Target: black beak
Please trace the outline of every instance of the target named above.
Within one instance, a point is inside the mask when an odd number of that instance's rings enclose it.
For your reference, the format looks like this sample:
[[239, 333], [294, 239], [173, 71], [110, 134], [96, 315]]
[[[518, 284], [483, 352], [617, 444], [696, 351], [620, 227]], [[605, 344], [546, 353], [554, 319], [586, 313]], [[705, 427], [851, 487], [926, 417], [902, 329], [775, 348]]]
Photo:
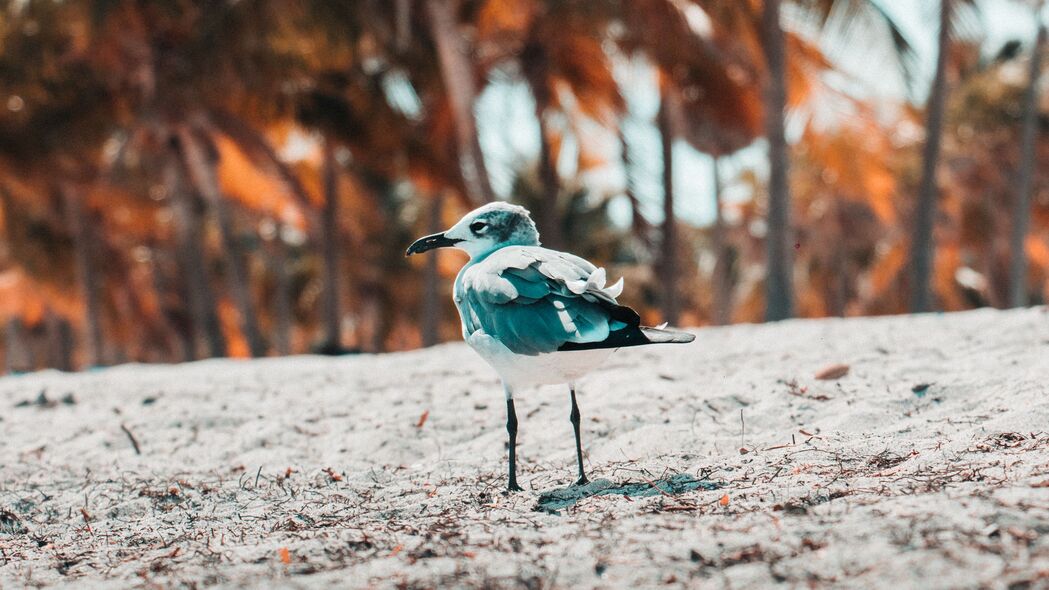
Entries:
[[438, 233], [427, 236], [421, 238], [412, 243], [407, 250], [405, 255], [408, 256], [421, 253], [438, 248], [453, 246], [463, 240], [448, 238], [442, 233]]

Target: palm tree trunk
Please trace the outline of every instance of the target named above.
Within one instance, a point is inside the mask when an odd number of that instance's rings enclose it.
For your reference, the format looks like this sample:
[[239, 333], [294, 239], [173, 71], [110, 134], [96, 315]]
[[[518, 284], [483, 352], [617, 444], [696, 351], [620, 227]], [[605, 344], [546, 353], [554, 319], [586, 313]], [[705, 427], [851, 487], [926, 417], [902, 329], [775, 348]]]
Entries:
[[214, 158], [209, 155], [207, 149], [188, 127], [182, 126], [178, 130], [179, 144], [184, 163], [194, 186], [213, 210], [218, 221], [220, 241], [230, 288], [240, 316], [241, 327], [252, 357], [260, 357], [266, 354], [266, 346], [257, 323], [257, 316], [249, 285], [249, 273], [235, 236], [232, 216], [218, 183]]
[[721, 194], [722, 187], [721, 183], [718, 156], [712, 156], [713, 191], [715, 212], [715, 220], [713, 232], [713, 238], [716, 260], [714, 268], [713, 284], [714, 296], [714, 321], [716, 325], [726, 325], [731, 323], [732, 292], [730, 260], [726, 239]]
[[661, 138], [663, 165], [663, 186], [664, 190], [663, 209], [664, 217], [661, 229], [662, 236], [659, 263], [661, 306], [664, 321], [674, 325], [678, 322], [677, 271], [677, 234], [674, 205], [673, 162], [673, 143], [676, 136], [675, 127], [676, 116], [674, 97], [670, 95], [671, 90], [665, 89], [661, 98], [658, 122]]
[[339, 280], [338, 185], [337, 165], [332, 144], [326, 141], [324, 147], [323, 175], [324, 187], [324, 207], [322, 213], [322, 219], [324, 278], [324, 296], [322, 304], [324, 339], [320, 349], [326, 354], [339, 354], [341, 350], [341, 322]]
[[832, 205], [834, 212], [838, 245], [832, 254], [832, 274], [830, 281], [832, 291], [830, 299], [831, 306], [830, 311], [835, 317], [845, 317], [848, 304], [848, 281], [849, 262], [845, 245], [845, 235], [842, 214], [838, 205]]
[[74, 262], [85, 307], [85, 321], [87, 356], [90, 366], [100, 366], [104, 364], [104, 343], [102, 333], [102, 315], [101, 302], [99, 298], [96, 268], [92, 255], [94, 242], [90, 226], [87, 222], [80, 195], [70, 183], [62, 182], [59, 188], [64, 203], [66, 218], [72, 234], [74, 245]]
[[787, 144], [785, 134], [786, 87], [785, 74], [785, 40], [780, 18], [780, 0], [766, 0], [762, 16], [763, 46], [769, 73], [769, 80], [766, 92], [766, 133], [769, 144], [770, 171], [768, 205], [768, 229], [766, 239], [766, 321], [776, 321], [792, 317], [794, 312], [794, 296], [792, 278], [793, 263], [792, 256], [791, 199], [788, 180], [789, 165]]
[[410, 48], [412, 40], [411, 37], [411, 10], [412, 0], [395, 0], [395, 42], [397, 50], [401, 52], [405, 52]]
[[1042, 59], [1047, 33], [1045, 23], [1039, 18], [1040, 23], [1031, 56], [1028, 85], [1025, 91], [1021, 135], [1020, 163], [1017, 177], [1013, 216], [1010, 238], [1011, 257], [1009, 278], [1010, 304], [1014, 307], [1022, 307], [1028, 305], [1027, 290], [1027, 261], [1025, 245], [1030, 219], [1030, 205], [1038, 128], [1037, 114], [1038, 110], [1038, 88]]
[[62, 371], [72, 371], [73, 334], [68, 321], [49, 308], [45, 318], [45, 326], [49, 356], [49, 366]]
[[[440, 340], [441, 315], [443, 298], [440, 292], [439, 286], [440, 278], [438, 260], [439, 251], [435, 251], [432, 255], [427, 258], [425, 270], [421, 333], [423, 346], [431, 346], [437, 344]], [[441, 231], [443, 225], [442, 220], [443, 206], [445, 197], [443, 192], [434, 197], [431, 207], [428, 233], [432, 234]]]
[[533, 43], [526, 46], [519, 57], [524, 76], [532, 93], [539, 136], [538, 175], [542, 194], [536, 222], [542, 242], [545, 246], [555, 249], [564, 249], [565, 245], [559, 206], [560, 182], [557, 170], [557, 166], [546, 117], [548, 107], [553, 103], [548, 81], [549, 75], [547, 57], [540, 46]]
[[543, 244], [549, 248], [558, 249], [565, 247], [559, 207], [560, 183], [546, 122], [543, 114], [546, 108], [537, 95], [536, 115], [540, 133], [539, 175], [542, 188], [542, 205], [539, 217], [539, 229]]
[[386, 351], [386, 344], [389, 333], [390, 321], [389, 323], [390, 308], [389, 303], [386, 293], [380, 290], [374, 294], [374, 299], [371, 309], [374, 314], [374, 318], [373, 331], [371, 335], [371, 351], [375, 353], [381, 353]]
[[[175, 359], [181, 362], [189, 362], [196, 359], [196, 341], [190, 317], [185, 313], [185, 309], [172, 310], [162, 303], [158, 323], [164, 332], [163, 336], [165, 353], [158, 353], [157, 362], [170, 362]], [[170, 293], [176, 292], [176, 301], [181, 302], [187, 300], [182, 285], [184, 279], [178, 268], [177, 257], [174, 270], [178, 277], [173, 280], [172, 273], [163, 271], [170, 266], [166, 260], [172, 254], [159, 248], [154, 249], [150, 272], [152, 289], [158, 302], [168, 302]], [[146, 342], [153, 341], [147, 336]], [[166, 174], [166, 169], [162, 174]]]
[[172, 203], [176, 240], [176, 259], [184, 280], [184, 296], [188, 306], [193, 346], [190, 361], [201, 357], [198, 346], [202, 338], [206, 346], [205, 357], [223, 357], [227, 355], [227, 343], [220, 324], [216, 307], [217, 302], [208, 279], [207, 266], [200, 229], [203, 224], [203, 216], [196, 197], [184, 183], [176, 152], [165, 165], [164, 178]]
[[494, 197], [480, 145], [473, 110], [474, 103], [477, 93], [472, 67], [465, 50], [457, 23], [458, 0], [426, 0], [431, 32], [437, 51], [443, 82], [447, 93], [455, 123], [460, 171], [469, 198], [476, 205], [492, 201]]
[[288, 267], [287, 245], [283, 238], [283, 225], [278, 223], [276, 234], [272, 242], [272, 265], [275, 278], [274, 317], [275, 315], [274, 345], [276, 353], [281, 356], [288, 356], [291, 352], [291, 348], [292, 314], [293, 316]]
[[31, 354], [26, 342], [25, 328], [20, 318], [14, 317], [8, 319], [5, 328], [5, 372], [9, 374], [30, 371], [32, 366]]
[[940, 29], [938, 36], [938, 54], [934, 79], [927, 105], [926, 142], [924, 147], [922, 177], [918, 199], [910, 261], [911, 273], [911, 312], [918, 313], [930, 310], [932, 303], [930, 280], [934, 259], [933, 232], [939, 193], [936, 177], [941, 148], [941, 137], [946, 101], [946, 77], [952, 5], [954, 0], [941, 0]]

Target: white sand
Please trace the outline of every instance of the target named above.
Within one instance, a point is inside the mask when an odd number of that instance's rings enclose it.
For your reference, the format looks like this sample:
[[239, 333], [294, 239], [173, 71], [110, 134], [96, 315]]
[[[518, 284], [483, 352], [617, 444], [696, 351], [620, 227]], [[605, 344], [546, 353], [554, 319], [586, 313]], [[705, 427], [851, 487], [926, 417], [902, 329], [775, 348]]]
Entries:
[[[623, 350], [581, 384], [584, 442], [592, 475], [617, 483], [654, 481], [679, 472], [725, 484], [721, 490], [632, 498], [610, 495], [586, 498], [556, 516], [534, 511], [539, 492], [565, 486], [575, 478], [567, 390], [548, 388], [519, 395], [521, 483], [529, 491], [505, 497], [504, 402], [494, 374], [461, 343], [410, 353], [332, 359], [307, 357], [247, 362], [209, 361], [180, 366], [125, 366], [84, 374], [43, 373], [0, 379], [0, 589], [27, 586], [366, 586], [619, 587], [652, 585], [757, 588], [780, 582], [793, 587], [892, 588], [1049, 587], [1049, 312], [1038, 308], [1024, 311], [813, 321], [699, 330], [695, 344]], [[838, 381], [816, 381], [815, 372], [837, 362], [852, 368]], [[15, 406], [43, 392], [55, 406]], [[122, 423], [135, 435], [143, 453], [136, 456]], [[933, 383], [921, 398], [912, 385]], [[71, 392], [76, 404], [57, 401]]]

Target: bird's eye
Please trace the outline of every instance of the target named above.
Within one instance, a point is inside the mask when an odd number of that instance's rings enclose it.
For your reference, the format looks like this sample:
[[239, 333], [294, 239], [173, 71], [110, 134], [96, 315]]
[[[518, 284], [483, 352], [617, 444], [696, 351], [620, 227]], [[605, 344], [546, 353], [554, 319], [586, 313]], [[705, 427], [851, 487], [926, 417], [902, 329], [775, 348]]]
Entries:
[[470, 224], [470, 230], [474, 233], [480, 233], [487, 227], [487, 223], [481, 221], [477, 221]]

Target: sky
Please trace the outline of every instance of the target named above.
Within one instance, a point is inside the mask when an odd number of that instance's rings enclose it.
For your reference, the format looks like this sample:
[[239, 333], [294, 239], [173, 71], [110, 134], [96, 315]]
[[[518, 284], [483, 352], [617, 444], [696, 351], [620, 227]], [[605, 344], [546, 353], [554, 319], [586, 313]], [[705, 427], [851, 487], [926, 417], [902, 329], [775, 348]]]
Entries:
[[[510, 76], [496, 76], [479, 98], [476, 109], [481, 142], [495, 191], [503, 197], [509, 196], [515, 171], [535, 162], [539, 147], [539, 132], [534, 117], [534, 102], [527, 87]], [[657, 223], [662, 219], [661, 149], [659, 133], [654, 123], [659, 101], [654, 77], [644, 63], [621, 63], [616, 71], [632, 114], [622, 127], [632, 155], [632, 178], [646, 218]], [[705, 226], [714, 220], [712, 159], [679, 140], [674, 146], [676, 213], [684, 222]], [[928, 87], [936, 57], [937, 3], [917, 0], [875, 0], [896, 23], [911, 43], [918, 56], [917, 89]], [[1014, 0], [980, 0], [978, 19], [983, 23], [984, 55], [993, 56], [1008, 40], [1017, 39], [1026, 44], [1034, 39], [1036, 27], [1032, 12]], [[872, 48], [867, 51], [841, 51], [840, 67], [856, 79], [857, 91], [896, 100], [905, 96], [905, 87], [886, 48]], [[625, 182], [616, 135], [598, 128], [587, 128], [586, 139], [592, 150], [600, 151], [609, 165], [585, 176], [584, 183], [595, 194], [621, 194]], [[732, 179], [741, 169], [752, 168], [763, 175], [765, 146], [760, 141], [731, 158], [723, 158], [719, 164], [722, 180], [727, 183], [722, 195], [729, 200], [747, 198], [741, 187], [732, 185]], [[563, 179], [575, 176], [574, 163], [579, 146], [570, 141], [563, 146], [559, 166]], [[615, 223], [629, 224], [629, 206], [622, 197], [613, 202], [611, 213]]]

